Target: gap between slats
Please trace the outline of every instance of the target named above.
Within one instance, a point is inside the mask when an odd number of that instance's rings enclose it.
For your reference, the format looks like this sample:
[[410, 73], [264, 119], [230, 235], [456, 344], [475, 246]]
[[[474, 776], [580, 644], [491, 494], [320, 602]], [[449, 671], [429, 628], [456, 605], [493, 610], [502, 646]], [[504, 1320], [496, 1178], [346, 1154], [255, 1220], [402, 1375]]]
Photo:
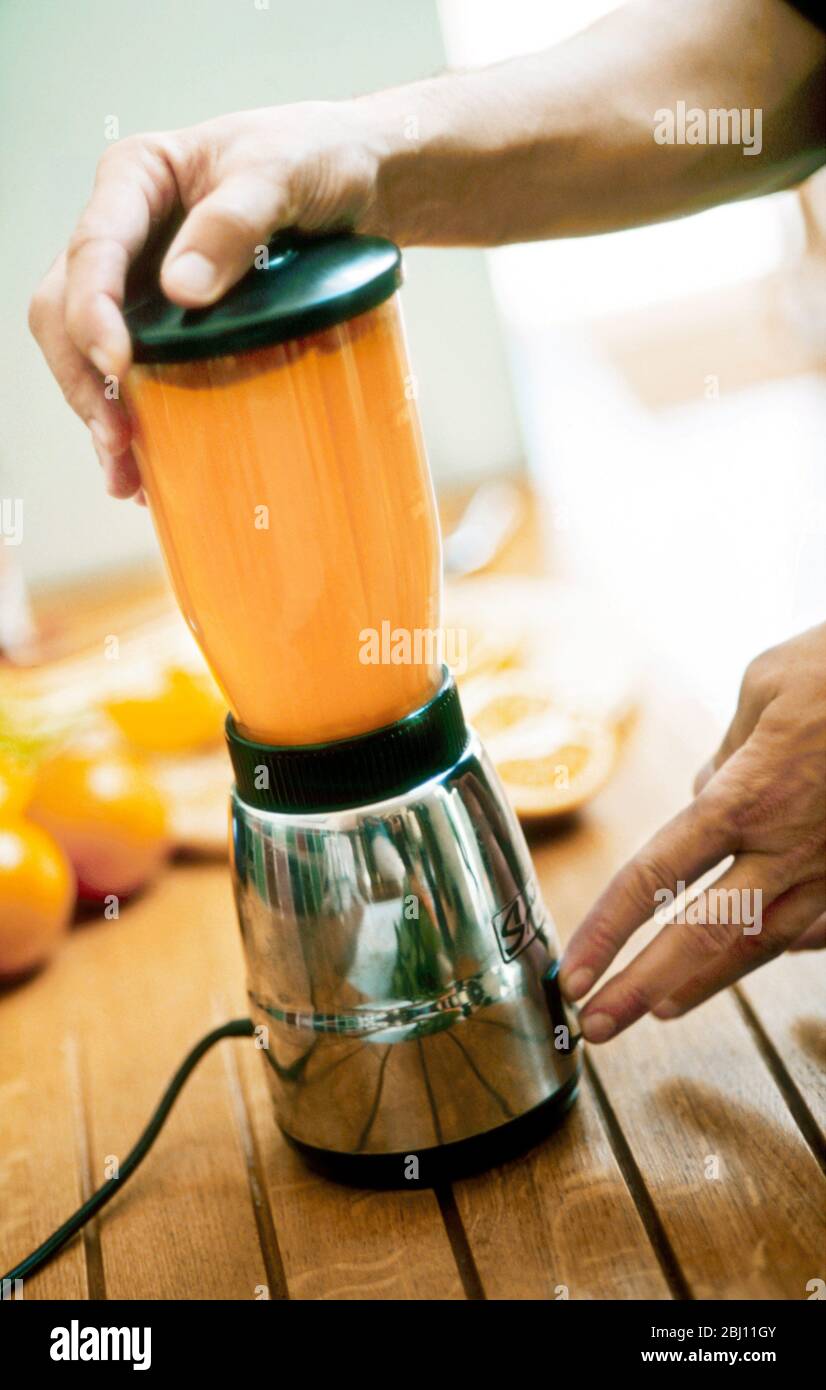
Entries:
[[466, 1298], [471, 1301], [484, 1301], [487, 1297], [477, 1268], [451, 1185], [443, 1184], [434, 1189], [444, 1227]]
[[692, 1301], [693, 1296], [649, 1191], [597, 1072], [586, 1051], [583, 1066], [583, 1081], [590, 1086], [607, 1139], [673, 1299], [680, 1301]]
[[[75, 1151], [81, 1197], [84, 1203], [88, 1200], [95, 1188], [92, 1178], [90, 1155], [92, 1130], [89, 1083], [77, 1035], [70, 1034], [64, 1042], [64, 1062], [74, 1127]], [[86, 1271], [88, 1301], [107, 1300], [105, 1276], [99, 1226], [99, 1219], [96, 1215], [88, 1221], [81, 1231]]]
[[764, 1062], [801, 1135], [826, 1177], [826, 1141], [800, 1090], [770, 1038], [764, 1030], [751, 1005], [736, 986], [731, 992], [747, 1027]]
[[[250, 1109], [243, 1082], [231, 1049], [224, 1049], [224, 1056], [229, 1092], [247, 1169], [251, 1197], [271, 1299], [289, 1300], [290, 1294], [277, 1237], [277, 1232], [270, 1205], [263, 1163], [250, 1119]], [[486, 1296], [451, 1186], [444, 1184], [433, 1190], [466, 1299], [473, 1301], [485, 1300]]]
[[289, 1301], [290, 1294], [269, 1199], [263, 1161], [250, 1117], [250, 1107], [233, 1049], [225, 1046], [222, 1050], [229, 1093], [247, 1172], [251, 1201], [266, 1274], [270, 1300]]
[[[582, 1079], [590, 1085], [607, 1138], [625, 1183], [673, 1298], [682, 1301], [692, 1300], [692, 1294], [641, 1174], [598, 1076], [586, 1054]], [[290, 1295], [269, 1200], [263, 1164], [250, 1117], [250, 1106], [232, 1049], [223, 1052], [229, 1092], [247, 1169], [250, 1192], [271, 1299], [288, 1300]], [[443, 1184], [433, 1190], [466, 1299], [470, 1301], [484, 1301], [487, 1297], [450, 1184]]]

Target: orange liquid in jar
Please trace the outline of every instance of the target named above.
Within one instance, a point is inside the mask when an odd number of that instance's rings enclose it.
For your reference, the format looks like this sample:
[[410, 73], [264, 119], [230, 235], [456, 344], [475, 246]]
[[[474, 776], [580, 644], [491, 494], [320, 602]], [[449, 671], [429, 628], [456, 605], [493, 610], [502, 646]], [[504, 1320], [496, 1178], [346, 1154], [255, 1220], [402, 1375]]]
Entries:
[[[178, 600], [243, 734], [266, 743], [307, 744], [365, 732], [402, 717], [430, 699], [442, 681], [432, 642], [414, 643], [414, 633], [437, 632], [441, 618], [441, 566], [438, 518], [415, 404], [408, 396], [409, 371], [396, 297], [357, 318], [302, 339], [234, 356], [180, 364], [134, 366], [126, 383], [136, 458]], [[409, 632], [411, 661], [368, 661], [365, 655], [393, 655], [387, 635]]]

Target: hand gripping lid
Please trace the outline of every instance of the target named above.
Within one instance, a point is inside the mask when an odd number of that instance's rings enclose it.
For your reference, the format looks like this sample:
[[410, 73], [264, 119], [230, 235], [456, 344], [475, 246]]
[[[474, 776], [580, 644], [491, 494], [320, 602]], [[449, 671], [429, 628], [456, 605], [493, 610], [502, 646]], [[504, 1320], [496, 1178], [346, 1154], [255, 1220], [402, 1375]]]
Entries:
[[231, 355], [299, 338], [352, 319], [389, 299], [401, 283], [401, 253], [392, 241], [353, 234], [339, 234], [311, 238], [294, 233], [281, 233], [270, 242], [265, 255], [216, 304], [200, 309], [185, 309], [169, 301], [159, 288], [130, 306], [125, 313], [136, 363], [179, 363]]

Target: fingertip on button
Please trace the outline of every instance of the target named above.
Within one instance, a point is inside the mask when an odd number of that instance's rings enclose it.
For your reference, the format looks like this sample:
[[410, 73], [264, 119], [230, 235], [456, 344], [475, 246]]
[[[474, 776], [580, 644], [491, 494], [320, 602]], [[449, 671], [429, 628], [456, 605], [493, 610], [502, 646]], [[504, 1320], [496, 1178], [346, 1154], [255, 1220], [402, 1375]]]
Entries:
[[589, 1015], [583, 1015], [580, 1019], [580, 1026], [584, 1037], [586, 1041], [597, 1044], [608, 1041], [617, 1031], [617, 1022], [614, 1017], [604, 1012], [597, 1011]]
[[592, 969], [585, 967], [581, 967], [567, 973], [564, 968], [560, 972], [559, 981], [561, 990], [566, 999], [572, 1002], [586, 994], [594, 983], [595, 975]]

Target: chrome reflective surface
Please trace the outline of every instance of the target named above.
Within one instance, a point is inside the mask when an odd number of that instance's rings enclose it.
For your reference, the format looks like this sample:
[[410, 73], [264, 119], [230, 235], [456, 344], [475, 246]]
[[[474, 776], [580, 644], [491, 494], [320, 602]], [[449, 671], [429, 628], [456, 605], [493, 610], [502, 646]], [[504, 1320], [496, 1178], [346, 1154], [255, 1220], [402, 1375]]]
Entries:
[[451, 770], [398, 799], [343, 812], [295, 817], [254, 810], [232, 793], [232, 844], [236, 899], [246, 953], [252, 1016], [267, 1029], [264, 1053], [280, 1125], [290, 1136], [318, 1148], [349, 1154], [406, 1153], [475, 1136], [502, 1125], [550, 1099], [577, 1071], [579, 1059], [557, 998], [542, 982], [557, 955], [554, 928], [538, 891], [527, 847], [486, 754], [473, 734], [464, 756]]

